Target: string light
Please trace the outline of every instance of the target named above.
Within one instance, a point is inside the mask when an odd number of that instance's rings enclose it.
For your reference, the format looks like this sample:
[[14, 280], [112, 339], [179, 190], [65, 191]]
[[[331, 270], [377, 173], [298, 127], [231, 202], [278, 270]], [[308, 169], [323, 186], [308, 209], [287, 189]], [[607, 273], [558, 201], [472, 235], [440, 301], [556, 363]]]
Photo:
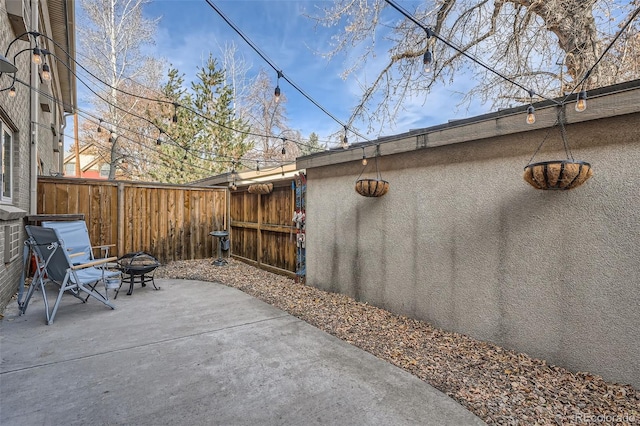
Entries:
[[43, 80], [48, 81], [50, 81], [51, 80], [51, 76], [50, 69], [49, 65], [45, 63], [42, 67], [42, 76]]
[[423, 58], [424, 70], [425, 73], [429, 73], [431, 70], [432, 60], [433, 60], [431, 51], [427, 50], [425, 53]]
[[529, 124], [534, 124], [536, 120], [535, 115], [535, 108], [531, 105], [527, 108], [527, 112], [526, 123]]
[[[208, 5], [252, 48], [266, 63], [278, 73], [278, 77], [281, 77], [285, 80], [296, 90], [317, 107], [339, 124], [346, 127], [347, 126], [328, 111], [303, 90], [294, 82], [284, 75], [284, 73], [278, 69], [272, 60], [271, 60], [237, 27], [220, 9], [212, 0], [205, 0]], [[368, 140], [368, 139], [359, 133], [352, 129], [352, 132], [363, 139]], [[278, 93], [279, 85], [276, 89]]]
[[277, 71], [277, 84], [274, 92], [274, 96], [275, 102], [279, 102], [280, 98], [281, 92], [279, 85], [279, 80], [282, 76], [283, 77], [282, 71]]
[[346, 150], [347, 148], [348, 150], [349, 143], [348, 145], [347, 128], [345, 125], [344, 130], [344, 134], [342, 142], [342, 148]]
[[16, 97], [16, 90], [14, 86], [12, 86], [9, 91], [9, 97], [14, 98]]
[[256, 160], [256, 174], [258, 175], [260, 174], [259, 161], [260, 160]]
[[163, 131], [161, 130], [159, 130], [160, 132], [158, 137], [156, 141], [156, 145], [160, 146], [162, 143], [162, 139]]
[[38, 65], [41, 64], [42, 60], [41, 51], [38, 47], [35, 47], [33, 50], [32, 57], [32, 61], [33, 63]]
[[102, 132], [102, 126], [101, 128], [102, 122], [104, 120], [100, 119], [99, 118], [99, 123], [98, 125], [97, 132], [100, 133]]
[[586, 110], [587, 106], [587, 105], [586, 101], [587, 97], [586, 91], [582, 90], [577, 94], [577, 101], [575, 106], [575, 110], [578, 112], [582, 112]]
[[533, 102], [533, 96], [535, 93], [531, 90], [529, 91], [530, 101], [530, 105], [527, 109], [527, 113], [526, 122], [528, 124], [534, 124], [536, 120], [535, 115], [535, 109], [532, 104]]

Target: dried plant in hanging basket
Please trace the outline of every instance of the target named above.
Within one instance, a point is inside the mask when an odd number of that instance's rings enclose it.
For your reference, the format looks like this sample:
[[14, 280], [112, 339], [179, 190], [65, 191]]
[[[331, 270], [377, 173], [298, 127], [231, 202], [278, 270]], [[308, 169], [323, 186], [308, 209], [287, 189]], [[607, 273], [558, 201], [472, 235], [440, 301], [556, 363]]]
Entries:
[[589, 179], [593, 174], [591, 166], [588, 162], [570, 160], [556, 160], [535, 163], [527, 165], [524, 169], [524, 179], [535, 188], [545, 190], [567, 190], [575, 188], [581, 185]]
[[254, 194], [269, 194], [272, 192], [273, 188], [273, 184], [272, 183], [269, 183], [265, 184], [253, 184], [248, 187], [248, 192]]
[[389, 182], [379, 179], [361, 179], [356, 181], [355, 188], [356, 192], [363, 196], [368, 197], [380, 197], [384, 195], [388, 192], [389, 188]]

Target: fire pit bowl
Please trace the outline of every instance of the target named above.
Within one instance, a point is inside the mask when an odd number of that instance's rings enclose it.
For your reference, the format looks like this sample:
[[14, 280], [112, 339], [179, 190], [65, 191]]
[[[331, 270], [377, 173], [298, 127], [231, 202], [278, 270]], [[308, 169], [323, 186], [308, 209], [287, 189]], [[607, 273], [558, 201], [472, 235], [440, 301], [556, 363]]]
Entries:
[[[123, 274], [122, 284], [128, 279], [129, 283], [129, 289], [126, 295], [132, 295], [133, 291], [134, 282], [140, 282], [142, 287], [145, 287], [147, 282], [151, 282], [155, 290], [159, 290], [154, 281], [153, 273], [160, 263], [155, 257], [148, 253], [143, 252], [127, 253], [117, 260], [118, 267]], [[114, 298], [116, 298], [119, 291], [119, 288]]]

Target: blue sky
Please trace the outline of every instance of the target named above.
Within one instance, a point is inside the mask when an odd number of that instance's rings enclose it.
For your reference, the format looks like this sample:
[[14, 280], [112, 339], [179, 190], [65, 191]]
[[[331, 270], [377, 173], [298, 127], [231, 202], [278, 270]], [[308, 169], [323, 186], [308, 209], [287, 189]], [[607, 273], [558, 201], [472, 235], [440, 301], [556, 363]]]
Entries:
[[[376, 60], [357, 75], [343, 80], [340, 75], [349, 59], [348, 55], [329, 61], [319, 54], [328, 51], [332, 36], [339, 28], [315, 28], [314, 22], [304, 15], [318, 13], [318, 6], [329, 5], [332, 1], [268, 0], [216, 0], [215, 3], [223, 12], [291, 80], [340, 121], [346, 122], [353, 108], [357, 105], [361, 91], [358, 81], [373, 77], [387, 60], [387, 53], [382, 42]], [[159, 0], [145, 6], [145, 14], [149, 17], [160, 17], [156, 42], [157, 55], [164, 58], [191, 79], [210, 52], [219, 56], [220, 46], [233, 41], [244, 59], [251, 67], [250, 74], [258, 72], [262, 67], [272, 76], [275, 88], [277, 73], [245, 43], [204, 0]], [[479, 106], [469, 111], [456, 108], [459, 92], [464, 91], [463, 82], [453, 87], [439, 87], [426, 97], [409, 100], [400, 114], [395, 128], [387, 128], [379, 135], [390, 135], [446, 122], [450, 119], [461, 118], [486, 112], [486, 108]], [[300, 94], [286, 82], [281, 80], [280, 87], [288, 97], [287, 114], [290, 127], [301, 131], [304, 137], [315, 131], [322, 140], [327, 140], [332, 133], [341, 130], [341, 126]], [[401, 19], [395, 10], [387, 10], [389, 19]], [[355, 123], [362, 132], [366, 134], [366, 125]], [[378, 131], [367, 135], [370, 139], [379, 136]], [[402, 2], [405, 7], [416, 2]]]
[[[377, 41], [376, 57], [358, 72], [344, 79], [340, 76], [354, 56], [353, 50], [330, 61], [320, 55], [330, 50], [332, 36], [343, 29], [339, 27], [316, 27], [315, 22], [304, 15], [320, 15], [320, 7], [332, 5], [332, 0], [319, 1], [303, 0], [213, 0], [217, 7], [292, 81], [339, 121], [346, 123], [359, 101], [362, 91], [361, 82], [373, 79], [389, 60], [384, 40]], [[160, 18], [154, 46], [149, 47], [149, 53], [163, 59], [184, 74], [188, 82], [195, 77], [198, 67], [202, 67], [210, 52], [216, 57], [221, 56], [221, 46], [232, 42], [245, 62], [250, 66], [249, 78], [263, 69], [272, 77], [275, 89], [277, 72], [266, 62], [203, 0], [153, 0], [143, 8], [146, 17], [151, 19]], [[394, 126], [388, 126], [368, 132], [366, 123], [356, 121], [353, 126], [370, 140], [377, 138], [435, 125], [488, 112], [488, 106], [479, 105], [456, 107], [472, 83], [469, 79], [459, 78], [448, 87], [438, 83], [430, 93], [406, 100]], [[336, 133], [342, 131], [342, 126], [281, 79], [280, 86], [287, 99], [286, 108], [289, 128], [300, 131], [304, 138], [314, 131], [323, 143], [330, 140], [337, 144]], [[384, 18], [395, 21], [403, 17], [391, 8], [386, 8]], [[400, 2], [407, 10], [422, 0]], [[79, 100], [89, 91], [78, 82]], [[66, 150], [70, 149], [74, 138], [66, 137]], [[349, 135], [350, 142], [362, 141], [354, 135]], [[73, 134], [71, 123], [66, 134]], [[80, 55], [77, 59], [82, 63], [83, 59]]]

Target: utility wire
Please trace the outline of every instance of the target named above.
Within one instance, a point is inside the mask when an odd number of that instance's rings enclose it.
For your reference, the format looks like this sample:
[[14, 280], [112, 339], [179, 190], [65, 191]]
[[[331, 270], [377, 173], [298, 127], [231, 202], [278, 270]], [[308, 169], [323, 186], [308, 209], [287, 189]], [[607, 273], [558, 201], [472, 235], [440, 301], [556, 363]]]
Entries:
[[[242, 162], [253, 162], [258, 161], [264, 164], [273, 163], [277, 167], [291, 163], [270, 159], [261, 159], [257, 160], [249, 157], [233, 157], [221, 155], [216, 155], [217, 158], [211, 158], [196, 156], [197, 160], [202, 160], [213, 163], [229, 163], [242, 164]], [[151, 140], [155, 138], [131, 129], [121, 125], [116, 125], [100, 118], [92, 113], [76, 107], [75, 109], [84, 119], [97, 125], [110, 125], [113, 129], [120, 130], [125, 130], [131, 134]], [[168, 160], [167, 162], [176, 161], [176, 158], [169, 156], [161, 151], [143, 144], [120, 133], [113, 132], [119, 137], [141, 146], [147, 149]], [[42, 96], [58, 104], [68, 107], [71, 107], [63, 101], [44, 91], [34, 88], [27, 83], [17, 78], [17, 82], [25, 86], [38, 93]], [[163, 132], [161, 133], [169, 138], [168, 142], [175, 147], [183, 150], [187, 153], [208, 154], [208, 152], [202, 151], [196, 149], [183, 147], [172, 139], [170, 134]], [[210, 172], [208, 169], [193, 165], [195, 167]]]
[[[339, 124], [346, 130], [348, 129], [348, 125], [337, 118], [316, 101], [295, 83], [285, 75], [281, 69], [258, 48], [256, 44], [251, 41], [214, 3], [210, 0], [205, 0], [208, 5], [248, 44], [269, 66], [275, 70], [279, 78], [281, 77], [291, 85], [295, 89], [328, 116]], [[370, 140], [355, 130], [351, 128], [350, 131], [361, 138], [368, 141]]]
[[640, 13], [640, 7], [638, 7], [633, 13], [627, 21], [621, 28], [593, 65], [585, 74], [582, 79], [578, 82], [568, 95], [564, 99], [563, 103], [567, 100], [570, 95], [574, 93], [576, 89], [582, 85], [589, 77], [592, 72], [601, 61], [618, 39], [631, 23]]
[[479, 60], [451, 42], [445, 39], [435, 32], [429, 27], [425, 25], [421, 22], [405, 9], [391, 0], [384, 0], [387, 3], [426, 32], [428, 38], [433, 37], [450, 47], [462, 55], [466, 57], [482, 67], [514, 85], [524, 90], [531, 95], [535, 93], [539, 96], [544, 99], [560, 105], [556, 100], [541, 95], [513, 80]]
[[[134, 94], [117, 87], [115, 87], [104, 81], [91, 72], [74, 58], [57, 42], [44, 34], [33, 32], [28, 32], [23, 35], [29, 34], [35, 37], [41, 36], [55, 44], [58, 48], [64, 52], [66, 56], [92, 77], [107, 87], [129, 96], [153, 102], [164, 103], [183, 108], [209, 122], [218, 126], [234, 132], [256, 137], [270, 139], [282, 139], [274, 135], [262, 134], [250, 131], [238, 129], [216, 121], [213, 119], [192, 108], [173, 101], [150, 98], [145, 96]], [[151, 121], [143, 117], [139, 116], [116, 105], [101, 96], [89, 87], [87, 83], [78, 76], [64, 61], [60, 61], [85, 87], [105, 103], [125, 113], [147, 122], [151, 125], [156, 127], [162, 133], [167, 134], [167, 132]], [[315, 149], [316, 147], [294, 139], [284, 138], [287, 140], [299, 146]], [[43, 49], [41, 51], [43, 55], [49, 55], [59, 59], [53, 52]], [[13, 85], [1, 90], [0, 91], [9, 90]], [[20, 53], [32, 49], [23, 49]], [[318, 141], [328, 143], [330, 141]]]

